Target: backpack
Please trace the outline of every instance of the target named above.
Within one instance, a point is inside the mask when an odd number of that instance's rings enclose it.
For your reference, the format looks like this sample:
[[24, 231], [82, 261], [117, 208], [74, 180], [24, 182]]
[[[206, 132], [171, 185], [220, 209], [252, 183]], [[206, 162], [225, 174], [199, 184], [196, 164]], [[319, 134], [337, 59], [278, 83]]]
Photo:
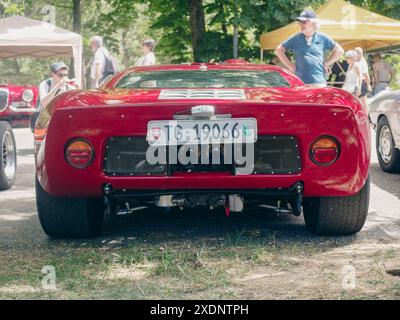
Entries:
[[116, 61], [111, 55], [107, 56], [104, 52], [103, 49], [101, 52], [103, 53], [105, 60], [105, 62], [103, 70], [103, 76], [101, 80], [105, 79], [107, 76], [111, 75], [115, 75], [117, 72], [117, 65]]

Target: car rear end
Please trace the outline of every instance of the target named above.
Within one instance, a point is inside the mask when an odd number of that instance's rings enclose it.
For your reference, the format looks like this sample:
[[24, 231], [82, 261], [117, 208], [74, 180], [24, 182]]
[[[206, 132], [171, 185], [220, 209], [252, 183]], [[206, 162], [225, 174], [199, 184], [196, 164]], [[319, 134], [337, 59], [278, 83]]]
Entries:
[[[75, 199], [102, 199], [107, 213], [128, 214], [136, 207], [141, 205], [183, 209], [201, 206], [211, 209], [222, 208], [226, 214], [261, 205], [279, 212], [301, 215], [304, 200], [326, 197], [351, 197], [359, 194], [367, 182], [370, 153], [368, 148], [370, 143], [366, 118], [347, 105], [272, 101], [268, 102], [234, 98], [239, 94], [248, 95], [243, 89], [172, 90], [165, 89], [158, 91], [158, 101], [126, 104], [117, 99], [109, 100], [109, 105], [77, 106], [57, 109], [52, 116], [47, 128], [37, 126], [35, 143], [38, 182], [45, 193], [52, 197]], [[175, 135], [177, 127], [190, 128], [195, 140], [188, 143], [179, 142], [177, 136], [155, 145], [157, 150], [152, 153], [152, 142], [172, 131]], [[234, 136], [235, 128], [241, 127], [239, 134], [242, 140], [230, 140], [226, 143], [204, 143], [202, 134], [210, 133], [223, 141], [223, 134]], [[247, 135], [248, 140], [242, 138]]]

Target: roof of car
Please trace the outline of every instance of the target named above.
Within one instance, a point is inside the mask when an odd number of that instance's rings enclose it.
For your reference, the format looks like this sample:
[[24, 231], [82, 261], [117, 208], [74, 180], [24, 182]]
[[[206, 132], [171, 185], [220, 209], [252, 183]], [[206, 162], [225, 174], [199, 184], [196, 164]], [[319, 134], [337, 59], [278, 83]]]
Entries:
[[127, 70], [130, 71], [154, 71], [185, 70], [224, 70], [228, 69], [235, 70], [261, 70], [265, 71], [268, 70], [273, 71], [277, 71], [281, 72], [282, 68], [277, 66], [261, 64], [241, 63], [189, 63], [185, 64], [174, 64], [158, 65], [142, 67], [134, 67]]

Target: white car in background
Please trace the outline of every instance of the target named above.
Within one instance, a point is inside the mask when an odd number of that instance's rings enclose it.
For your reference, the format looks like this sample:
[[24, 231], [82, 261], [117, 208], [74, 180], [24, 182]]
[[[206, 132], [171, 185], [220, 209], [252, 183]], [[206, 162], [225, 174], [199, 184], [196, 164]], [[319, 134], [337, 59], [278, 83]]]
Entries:
[[379, 163], [383, 171], [391, 173], [400, 173], [400, 90], [396, 91], [386, 90], [371, 98], [368, 102], [370, 113], [371, 121], [376, 130], [376, 147]]

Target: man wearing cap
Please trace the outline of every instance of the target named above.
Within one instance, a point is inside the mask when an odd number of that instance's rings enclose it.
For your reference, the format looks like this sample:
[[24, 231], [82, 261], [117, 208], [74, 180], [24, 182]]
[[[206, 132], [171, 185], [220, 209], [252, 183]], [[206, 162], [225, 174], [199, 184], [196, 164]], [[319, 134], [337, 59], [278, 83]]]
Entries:
[[73, 80], [68, 79], [69, 68], [62, 62], [57, 62], [52, 64], [50, 69], [51, 77], [41, 82], [39, 86], [39, 99], [40, 107], [44, 107], [57, 95], [63, 92], [70, 90], [79, 89], [79, 85]]
[[[342, 47], [328, 36], [318, 31], [319, 25], [316, 14], [310, 10], [306, 10], [301, 13], [297, 19], [301, 29], [301, 32], [293, 36], [281, 44], [276, 49], [276, 54], [284, 65], [302, 79], [305, 84], [312, 86], [320, 87], [327, 86], [326, 77], [330, 72], [330, 66], [340, 59], [344, 52]], [[294, 52], [296, 63], [295, 64], [290, 60], [287, 54], [289, 50]], [[325, 60], [325, 51], [331, 51], [330, 56]]]
[[31, 117], [30, 122], [30, 126], [33, 133], [38, 116], [41, 110], [48, 105], [48, 104], [54, 97], [63, 92], [80, 88], [75, 79], [68, 79], [68, 74], [69, 68], [62, 62], [57, 62], [52, 64], [50, 69], [51, 77], [41, 82], [39, 86], [39, 95], [37, 101], [37, 110]]

